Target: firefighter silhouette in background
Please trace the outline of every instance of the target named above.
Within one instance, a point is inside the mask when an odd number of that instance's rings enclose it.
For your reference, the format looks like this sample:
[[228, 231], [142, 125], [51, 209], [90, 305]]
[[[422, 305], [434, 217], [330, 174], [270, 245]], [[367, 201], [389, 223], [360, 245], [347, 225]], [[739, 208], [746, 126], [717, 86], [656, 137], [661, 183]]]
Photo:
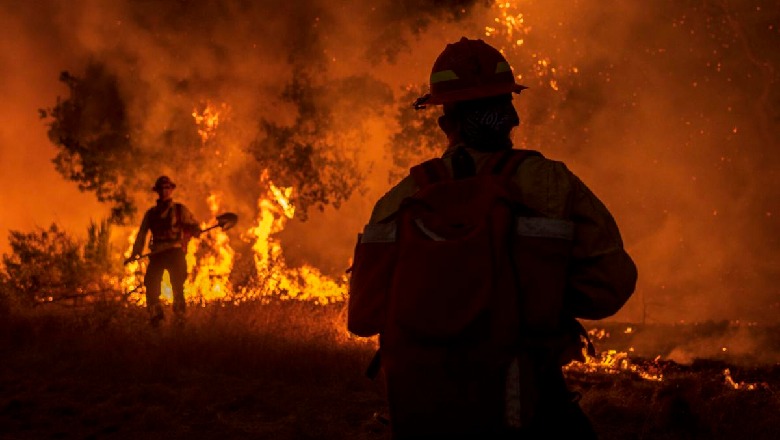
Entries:
[[152, 188], [159, 196], [156, 204], [145, 213], [133, 247], [132, 254], [127, 261], [137, 259], [142, 254], [146, 241], [147, 233], [151, 230], [150, 251], [150, 259], [144, 279], [147, 305], [152, 325], [157, 327], [164, 318], [163, 308], [160, 303], [161, 285], [164, 271], [168, 271], [172, 289], [174, 317], [178, 323], [183, 322], [185, 311], [184, 284], [187, 276], [186, 254], [187, 242], [191, 237], [200, 235], [201, 230], [192, 213], [182, 204], [173, 202], [172, 194], [176, 186], [168, 176], [160, 176]]
[[430, 92], [413, 103], [418, 110], [430, 105], [444, 106], [438, 123], [449, 141], [443, 156], [412, 167], [411, 172], [376, 203], [369, 221], [358, 238], [350, 280], [348, 330], [363, 337], [379, 334], [381, 366], [385, 376], [393, 438], [595, 438], [594, 428], [577, 403], [579, 395], [568, 390], [560, 366], [583, 356], [587, 334], [575, 318], [601, 319], [617, 313], [634, 291], [637, 275], [635, 265], [625, 250], [615, 221], [602, 202], [563, 163], [545, 158], [536, 151], [513, 149], [509, 132], [520, 123], [512, 97], [527, 88], [518, 84], [507, 61], [499, 51], [480, 40], [463, 39], [447, 46], [435, 61], [430, 78]]

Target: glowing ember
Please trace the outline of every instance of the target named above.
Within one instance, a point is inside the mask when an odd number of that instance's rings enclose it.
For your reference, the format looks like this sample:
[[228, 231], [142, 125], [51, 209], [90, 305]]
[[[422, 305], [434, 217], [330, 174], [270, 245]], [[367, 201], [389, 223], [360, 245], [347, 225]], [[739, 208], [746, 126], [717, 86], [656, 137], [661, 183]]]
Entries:
[[[492, 5], [495, 14], [490, 25], [485, 26], [485, 36], [491, 39], [491, 44], [498, 48], [500, 52], [509, 57], [514, 57], [511, 53], [525, 47], [526, 37], [530, 34], [532, 27], [526, 23], [524, 15], [516, 4], [509, 2], [497, 2]], [[543, 82], [553, 90], [558, 91], [561, 87], [560, 81], [557, 77], [560, 72], [568, 72], [576, 75], [580, 70], [574, 66], [566, 68], [556, 66], [549, 57], [541, 53], [531, 53], [530, 56], [536, 61], [531, 64], [535, 78], [548, 78]], [[522, 79], [523, 74], [517, 74], [517, 79]]]
[[[196, 124], [198, 133], [201, 138], [202, 143], [205, 144], [215, 133], [219, 125], [220, 111], [217, 107], [210, 102], [207, 102], [205, 107], [201, 112], [194, 108], [192, 115]], [[228, 109], [227, 105], [223, 103], [221, 106], [222, 111], [226, 111]]]
[[632, 373], [645, 380], [654, 381], [663, 381], [663, 375], [659, 367], [642, 367], [631, 362], [630, 358], [626, 352], [619, 352], [615, 350], [608, 350], [600, 353], [597, 357], [585, 356], [586, 359], [584, 363], [575, 361], [564, 367], [564, 371], [577, 371], [585, 373], [617, 374], [624, 372]]
[[748, 391], [756, 390], [760, 388], [766, 388], [769, 386], [763, 382], [757, 383], [737, 382], [733, 380], [730, 369], [726, 368], [723, 372], [726, 385], [736, 390], [750, 390]]
[[588, 331], [588, 336], [593, 340], [602, 340], [610, 337], [610, 334], [604, 329], [597, 329], [595, 328]]
[[485, 26], [485, 36], [490, 37], [496, 35], [504, 35], [510, 43], [514, 37], [515, 45], [519, 46], [523, 44], [523, 40], [515, 36], [521, 35], [527, 35], [531, 29], [524, 26], [524, 21], [523, 14], [517, 11], [510, 2], [498, 2], [493, 5], [493, 8], [498, 9], [498, 16], [494, 19], [496, 26]]

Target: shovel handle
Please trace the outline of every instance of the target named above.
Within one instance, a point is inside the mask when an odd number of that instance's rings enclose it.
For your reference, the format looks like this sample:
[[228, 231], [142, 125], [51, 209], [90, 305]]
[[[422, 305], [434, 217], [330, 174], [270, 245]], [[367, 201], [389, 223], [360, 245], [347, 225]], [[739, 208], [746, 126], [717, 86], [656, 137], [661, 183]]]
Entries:
[[[220, 216], [218, 216], [218, 224], [208, 227], [204, 229], [200, 230], [199, 234], [209, 231], [216, 228], [221, 227], [228, 229], [234, 225], [237, 220], [237, 215], [230, 213], [226, 213], [221, 216], [226, 216], [228, 215], [232, 216], [232, 224], [219, 220]], [[157, 251], [155, 252], [150, 252], [137, 256], [133, 258], [129, 258], [124, 261], [124, 266], [130, 263], [156, 254], [163, 251]]]
[[217, 224], [201, 230], [200, 233], [203, 233], [219, 227], [221, 226], [218, 224]]
[[143, 258], [148, 257], [156, 253], [154, 252], [149, 252], [144, 254], [136, 256], [137, 257], [129, 258], [125, 259], [125, 260], [123, 264], [126, 265], [139, 260]]

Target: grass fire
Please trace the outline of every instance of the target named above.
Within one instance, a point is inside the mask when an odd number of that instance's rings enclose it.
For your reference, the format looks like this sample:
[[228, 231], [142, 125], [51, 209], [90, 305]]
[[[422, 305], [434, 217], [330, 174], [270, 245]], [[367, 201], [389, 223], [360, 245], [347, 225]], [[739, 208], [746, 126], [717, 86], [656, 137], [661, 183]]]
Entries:
[[[619, 312], [606, 320], [582, 320], [582, 357], [563, 366], [565, 382], [602, 439], [780, 438], [780, 319], [780, 215], [780, 4], [769, 0], [629, 1], [607, 6], [594, 0], [435, 1], [330, 2], [302, 0], [281, 4], [269, 1], [108, 2], [43, 0], [34, 4], [0, 2], [0, 65], [4, 66], [0, 110], [0, 205], [0, 438], [162, 438], [391, 439], [392, 422], [385, 377], [367, 378], [381, 340], [348, 332], [350, 272], [358, 236], [372, 216], [373, 205], [415, 165], [443, 154], [448, 144], [441, 108], [413, 109], [414, 99], [430, 91], [431, 65], [445, 46], [462, 38], [481, 39], [501, 52], [516, 83], [527, 86], [512, 102], [521, 123], [510, 132], [513, 148], [535, 150], [566, 165], [606, 204], [640, 273], [635, 292]], [[186, 264], [183, 304], [176, 301], [178, 272], [168, 264], [162, 274], [159, 317], [143, 280], [167, 249], [159, 235], [137, 252], [147, 210], [162, 203], [165, 175], [172, 207], [180, 203], [192, 217], [191, 232], [171, 240]], [[173, 222], [183, 228], [190, 218], [171, 207]], [[437, 80], [452, 80], [453, 71], [444, 71]]]

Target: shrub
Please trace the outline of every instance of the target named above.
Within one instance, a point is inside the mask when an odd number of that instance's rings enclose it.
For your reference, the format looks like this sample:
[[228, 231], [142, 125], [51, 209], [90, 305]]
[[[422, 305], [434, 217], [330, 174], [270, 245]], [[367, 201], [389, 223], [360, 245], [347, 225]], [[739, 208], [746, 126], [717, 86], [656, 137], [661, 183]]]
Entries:
[[7, 301], [12, 301], [24, 306], [33, 306], [44, 303], [70, 299], [77, 301], [98, 293], [106, 293], [114, 290], [119, 269], [111, 257], [110, 234], [108, 222], [104, 221], [100, 223], [92, 222], [88, 230], [88, 239], [84, 242], [73, 237], [53, 223], [48, 229], [38, 228], [32, 232], [10, 231], [9, 236], [10, 254], [4, 254], [2, 258], [2, 271], [0, 271], [0, 290]]

